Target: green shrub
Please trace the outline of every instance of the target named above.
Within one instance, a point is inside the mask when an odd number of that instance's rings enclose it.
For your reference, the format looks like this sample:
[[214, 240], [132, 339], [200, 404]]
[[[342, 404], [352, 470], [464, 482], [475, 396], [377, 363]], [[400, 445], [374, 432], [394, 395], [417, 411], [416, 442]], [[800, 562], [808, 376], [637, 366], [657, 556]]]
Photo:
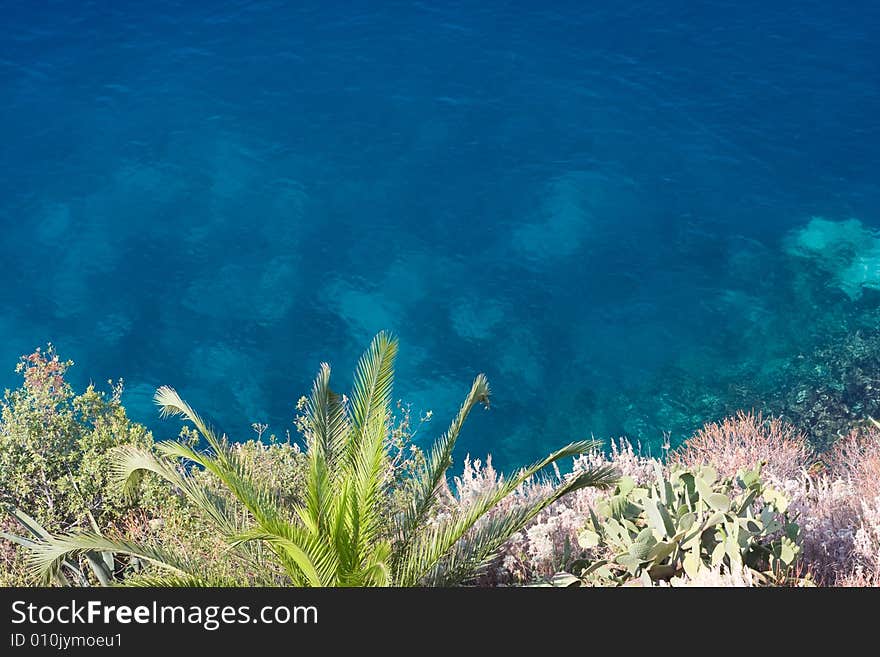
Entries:
[[[489, 389], [485, 376], [479, 375], [447, 432], [434, 444], [427, 457], [408, 472], [395, 469], [394, 434], [391, 423], [391, 388], [398, 341], [383, 333], [376, 337], [358, 364], [352, 396], [344, 397], [330, 389], [330, 367], [323, 363], [304, 408], [303, 429], [307, 439], [305, 488], [301, 499], [284, 499], [237, 449], [216, 434], [172, 388], [160, 387], [155, 399], [165, 415], [179, 415], [191, 422], [209, 448], [201, 451], [184, 442], [164, 441], [149, 449], [129, 445], [116, 451], [115, 472], [127, 491], [134, 491], [145, 473], [156, 474], [182, 493], [227, 548], [222, 559], [239, 559], [258, 578], [256, 582], [210, 568], [170, 542], [108, 538], [95, 532], [64, 533], [32, 542], [29, 566], [46, 582], [57, 576], [66, 560], [105, 552], [127, 555], [161, 570], [164, 575], [132, 578], [131, 582], [159, 585], [231, 585], [284, 583], [301, 586], [453, 585], [467, 581], [494, 559], [502, 545], [550, 504], [569, 493], [588, 486], [609, 487], [617, 478], [612, 468], [589, 469], [567, 479], [528, 504], [487, 518], [488, 514], [529, 479], [558, 460], [594, 449], [595, 441], [575, 442], [511, 476], [470, 503], [441, 517], [434, 515], [458, 435], [473, 406], [488, 402]], [[224, 496], [202, 478], [207, 471], [226, 489]], [[186, 464], [195, 464], [200, 470], [194, 473]]]
[[800, 552], [799, 526], [788, 517], [786, 499], [781, 493], [761, 482], [760, 466], [748, 471], [741, 471], [733, 478], [719, 479], [714, 469], [706, 465], [693, 470], [674, 465], [667, 476], [658, 465], [655, 483], [648, 487], [639, 487], [629, 478], [620, 479], [613, 494], [600, 499], [591, 515], [591, 521], [579, 536], [579, 543], [593, 558], [584, 558], [572, 564], [571, 571], [590, 584], [621, 584], [640, 577], [644, 582], [668, 579], [685, 575], [693, 580], [703, 568], [721, 569], [733, 572], [749, 567], [765, 581], [786, 581]]
[[109, 486], [111, 463], [108, 451], [119, 445], [148, 445], [153, 441], [148, 431], [128, 418], [120, 400], [122, 384], [115, 385], [110, 394], [97, 391], [92, 384], [81, 395], [76, 395], [64, 377], [73, 361], [61, 361], [51, 346], [45, 351], [38, 350], [23, 358], [16, 369], [25, 378], [22, 388], [5, 392], [0, 419], [0, 494], [26, 509], [44, 525], [56, 528], [69, 528], [84, 524], [87, 512], [92, 512], [100, 523], [112, 522], [121, 516], [126, 506], [118, 488]]
[[[0, 502], [26, 510], [40, 525], [53, 532], [68, 531], [91, 526], [90, 515], [102, 526], [111, 526], [125, 518], [134, 506], [124, 499], [118, 486], [111, 485], [111, 449], [121, 445], [148, 446], [153, 442], [148, 430], [128, 418], [120, 400], [122, 389], [121, 382], [113, 386], [110, 393], [100, 392], [91, 385], [81, 394], [75, 394], [65, 377], [73, 361], [62, 361], [51, 345], [45, 350], [38, 349], [20, 360], [16, 370], [23, 378], [23, 386], [5, 392], [0, 410]], [[0, 585], [24, 584], [24, 574], [19, 551], [6, 543], [0, 552]], [[0, 529], [13, 529], [18, 523], [0, 508]]]

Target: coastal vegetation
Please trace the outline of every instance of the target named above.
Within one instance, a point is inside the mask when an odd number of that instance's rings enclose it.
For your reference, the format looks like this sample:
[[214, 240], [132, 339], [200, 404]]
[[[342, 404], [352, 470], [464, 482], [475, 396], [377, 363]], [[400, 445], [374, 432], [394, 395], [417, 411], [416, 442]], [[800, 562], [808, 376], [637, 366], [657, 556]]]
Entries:
[[332, 388], [329, 365], [321, 364], [310, 394], [299, 401], [295, 437], [267, 435], [265, 425], [254, 424], [255, 438], [233, 441], [209, 425], [172, 387], [161, 387], [154, 397], [160, 413], [185, 421], [177, 441], [154, 441], [148, 429], [127, 418], [119, 381], [104, 393], [91, 386], [77, 395], [65, 377], [73, 362], [62, 360], [51, 346], [22, 358], [17, 368], [23, 385], [5, 393], [0, 421], [0, 585], [321, 586], [659, 586], [878, 585], [880, 574], [880, 427], [869, 418], [820, 452], [802, 431], [780, 419], [744, 412], [707, 425], [662, 458], [646, 455], [628, 440], [611, 441], [606, 451], [594, 440], [573, 441], [535, 463], [504, 476], [496, 471], [490, 459], [464, 458], [456, 468], [453, 449], [471, 411], [489, 403], [489, 382], [479, 374], [445, 433], [429, 446], [416, 436], [423, 419], [392, 397], [397, 340], [380, 332], [359, 361], [349, 395]]

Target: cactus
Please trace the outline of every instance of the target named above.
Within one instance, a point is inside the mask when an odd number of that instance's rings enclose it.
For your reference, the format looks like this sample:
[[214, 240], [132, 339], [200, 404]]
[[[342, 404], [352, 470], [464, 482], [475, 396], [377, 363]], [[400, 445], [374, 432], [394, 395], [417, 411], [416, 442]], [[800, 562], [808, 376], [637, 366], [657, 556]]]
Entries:
[[588, 584], [622, 584], [630, 580], [654, 581], [684, 574], [692, 578], [704, 567], [729, 569], [752, 568], [763, 581], [785, 581], [800, 553], [799, 527], [787, 514], [788, 502], [783, 494], [762, 482], [760, 464], [753, 469], [740, 471], [736, 477], [721, 480], [711, 466], [688, 469], [674, 466], [667, 476], [658, 464], [654, 484], [641, 488], [631, 479], [622, 477], [613, 493], [598, 502], [578, 540], [586, 555], [572, 564], [569, 570]]

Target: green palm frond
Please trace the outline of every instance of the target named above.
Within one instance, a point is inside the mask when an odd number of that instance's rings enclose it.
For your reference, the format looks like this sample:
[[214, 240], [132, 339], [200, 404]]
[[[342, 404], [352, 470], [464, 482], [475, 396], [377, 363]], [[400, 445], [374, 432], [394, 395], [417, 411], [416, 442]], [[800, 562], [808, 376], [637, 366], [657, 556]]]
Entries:
[[312, 536], [302, 529], [291, 524], [284, 523], [268, 527], [256, 527], [230, 539], [231, 545], [240, 545], [255, 541], [267, 543], [278, 554], [283, 556], [287, 573], [296, 586], [332, 586], [337, 568], [337, 556], [330, 547], [319, 537]]
[[300, 515], [303, 521], [312, 533], [319, 533], [327, 526], [332, 496], [347, 447], [351, 426], [343, 400], [330, 389], [330, 368], [326, 363], [322, 363], [306, 408], [306, 417], [309, 465], [308, 478], [306, 486], [305, 506]]
[[38, 539], [48, 537], [49, 533], [38, 521], [20, 509], [10, 504], [2, 504], [0, 508], [7, 513], [19, 523], [25, 530]]
[[172, 416], [182, 417], [190, 421], [214, 450], [218, 452], [221, 442], [213, 430], [192, 407], [181, 398], [174, 388], [167, 386], [161, 386], [154, 395], [154, 402], [160, 409], [160, 416], [164, 418]]
[[279, 505], [279, 496], [277, 492], [267, 487], [250, 473], [237, 454], [226, 445], [218, 444], [213, 454], [198, 451], [187, 445], [171, 441], [157, 443], [157, 450], [165, 456], [194, 462], [215, 476], [252, 515], [260, 522], [268, 522], [283, 516], [283, 512]]
[[[36, 549], [40, 543], [51, 538], [51, 534], [35, 519], [17, 507], [5, 503], [1, 508], [13, 518], [30, 534], [31, 538], [27, 538], [6, 532], [0, 532], [1, 537], [30, 551]], [[71, 573], [77, 581], [83, 581], [86, 576], [74, 562], [67, 560], [61, 565]], [[60, 567], [54, 574], [54, 578], [60, 586], [69, 587], [71, 583]]]
[[[597, 448], [601, 444], [596, 441], [589, 440], [572, 443], [529, 466], [521, 469], [510, 478], [502, 480], [499, 485], [477, 497], [472, 503], [449, 519], [431, 527], [415, 536], [398, 565], [397, 579], [402, 585], [413, 586], [419, 584], [424, 577], [431, 573], [476, 524], [481, 519], [505, 498], [512, 494], [526, 481], [560, 459], [588, 452]], [[606, 475], [600, 472], [592, 485], [607, 486], [616, 478], [612, 472]], [[582, 487], [589, 484], [590, 478], [584, 476]]]
[[229, 588], [247, 586], [248, 584], [235, 579], [202, 575], [186, 576], [175, 575], [135, 575], [126, 579], [125, 585], [129, 587], [174, 588]]
[[306, 417], [310, 441], [309, 450], [319, 450], [331, 470], [342, 454], [351, 428], [342, 398], [330, 388], [331, 367], [326, 363], [322, 363], [313, 385], [306, 407]]
[[350, 567], [359, 568], [364, 566], [364, 556], [372, 543], [377, 539], [381, 523], [380, 510], [384, 484], [383, 467], [386, 458], [388, 423], [391, 411], [394, 364], [398, 349], [398, 340], [386, 332], [381, 332], [374, 339], [358, 363], [351, 403], [353, 431], [349, 440], [347, 463], [342, 466], [341, 476], [351, 481], [352, 485], [344, 501], [349, 507], [346, 523], [349, 543], [356, 556]]
[[360, 436], [365, 437], [366, 432], [370, 430], [375, 431], [386, 424], [390, 410], [394, 370], [394, 362], [398, 349], [398, 341], [389, 333], [382, 331], [374, 338], [367, 350], [362, 356], [355, 371], [355, 380], [351, 403], [353, 424]]
[[393, 575], [390, 565], [390, 561], [393, 555], [393, 549], [392, 544], [388, 541], [379, 541], [372, 549], [364, 565], [363, 574], [359, 581], [354, 582], [350, 585], [364, 586], [385, 587], [393, 585]]
[[[133, 495], [144, 473], [151, 472], [157, 475], [183, 493], [190, 502], [203, 514], [213, 521], [216, 526], [226, 535], [236, 534], [242, 528], [240, 522], [230, 510], [224, 500], [192, 477], [183, 473], [175, 467], [174, 463], [159, 458], [148, 450], [131, 446], [116, 448], [112, 463], [114, 479], [120, 484], [127, 495]], [[164, 442], [157, 444], [158, 451], [166, 453], [177, 453], [171, 446], [180, 447], [177, 443]]]
[[398, 524], [398, 533], [403, 547], [408, 544], [414, 532], [425, 520], [436, 501], [439, 490], [449, 468], [452, 464], [452, 453], [462, 427], [470, 412], [477, 403], [482, 403], [488, 407], [490, 392], [489, 384], [484, 374], [479, 374], [474, 381], [470, 391], [446, 433], [436, 441], [424, 466], [414, 482], [413, 500]]
[[37, 545], [37, 541], [4, 531], [0, 531], [0, 537], [27, 549], [31, 549]]
[[519, 532], [542, 511], [564, 496], [586, 487], [608, 488], [618, 480], [618, 475], [612, 467], [601, 467], [584, 472], [570, 478], [548, 494], [530, 503], [514, 507], [504, 513], [493, 515], [485, 520], [481, 520], [474, 531], [467, 534], [457, 543], [449, 555], [430, 570], [422, 582], [433, 586], [455, 586], [478, 574], [493, 561], [504, 544], [514, 535]]
[[349, 502], [351, 506], [349, 527], [352, 542], [359, 554], [364, 554], [378, 538], [382, 523], [381, 513], [386, 484], [384, 468], [386, 461], [386, 433], [383, 422], [381, 430], [375, 428], [367, 433], [357, 446], [353, 454], [353, 459], [348, 474], [352, 484]]
[[180, 576], [194, 576], [196, 568], [179, 556], [159, 546], [141, 544], [125, 539], [109, 539], [93, 533], [53, 535], [37, 543], [29, 549], [27, 561], [32, 574], [44, 584], [50, 583], [57, 575], [66, 561], [75, 561], [89, 553], [111, 552], [134, 557]]

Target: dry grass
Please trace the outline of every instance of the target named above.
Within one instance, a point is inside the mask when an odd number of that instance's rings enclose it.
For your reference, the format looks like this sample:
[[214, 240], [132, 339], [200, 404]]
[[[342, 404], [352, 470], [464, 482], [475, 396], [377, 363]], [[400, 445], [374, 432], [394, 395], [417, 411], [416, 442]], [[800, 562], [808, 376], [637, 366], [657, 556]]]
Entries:
[[861, 430], [854, 430], [849, 435], [838, 440], [824, 456], [823, 462], [831, 475], [851, 483], [862, 497], [872, 499], [880, 495], [880, 430], [869, 428]]
[[804, 435], [792, 426], [778, 419], [764, 419], [761, 414], [741, 412], [720, 422], [709, 423], [699, 430], [678, 449], [670, 454], [670, 462], [692, 467], [707, 464], [713, 465], [722, 477], [734, 476], [739, 469], [754, 467], [759, 462], [765, 462], [763, 473], [776, 479], [785, 480], [797, 478], [814, 463], [815, 457]]

